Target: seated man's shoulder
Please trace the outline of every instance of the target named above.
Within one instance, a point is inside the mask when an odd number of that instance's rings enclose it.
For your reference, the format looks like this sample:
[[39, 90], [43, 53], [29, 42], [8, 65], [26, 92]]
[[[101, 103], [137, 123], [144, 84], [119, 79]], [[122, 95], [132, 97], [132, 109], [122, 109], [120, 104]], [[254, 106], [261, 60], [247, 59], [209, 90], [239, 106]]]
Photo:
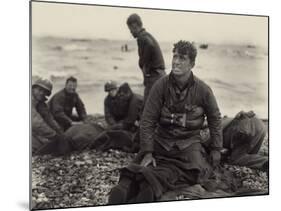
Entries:
[[80, 98], [80, 96], [76, 91], [73, 96], [76, 98]]
[[156, 87], [158, 89], [166, 89], [164, 88], [168, 86], [169, 79], [169, 75], [165, 75], [163, 76], [156, 81], [153, 86], [154, 87]]
[[208, 91], [206, 92], [211, 91], [211, 88], [210, 87], [206, 82], [195, 76], [194, 75], [194, 80], [197, 85], [199, 88], [200, 89], [203, 91]]
[[110, 99], [108, 94], [104, 99], [104, 101], [105, 103], [109, 101]]
[[109, 95], [105, 97], [104, 102], [105, 105], [109, 105], [114, 103], [115, 101], [115, 99], [111, 97]]
[[52, 99], [56, 99], [60, 98], [65, 97], [65, 93], [63, 89], [61, 90], [60, 90], [53, 95], [52, 98]]
[[155, 83], [162, 84], [166, 84], [169, 80], [169, 75], [165, 75], [163, 76], [156, 81]]
[[49, 109], [48, 105], [44, 102], [39, 102], [36, 107], [37, 108], [37, 112], [40, 113], [44, 112], [49, 110]]

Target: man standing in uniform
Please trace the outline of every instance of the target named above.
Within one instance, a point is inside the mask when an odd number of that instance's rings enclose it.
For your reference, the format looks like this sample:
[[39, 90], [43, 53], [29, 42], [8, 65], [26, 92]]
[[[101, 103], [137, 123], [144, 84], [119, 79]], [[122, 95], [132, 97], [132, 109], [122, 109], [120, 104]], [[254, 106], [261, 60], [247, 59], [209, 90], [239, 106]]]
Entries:
[[[76, 93], [77, 83], [77, 79], [73, 77], [69, 77], [66, 81], [65, 88], [60, 91], [57, 93], [50, 99], [49, 104], [50, 110], [56, 120], [64, 130], [66, 130], [72, 126], [76, 122], [83, 121], [86, 119], [87, 115], [84, 105], [77, 92]], [[72, 114], [73, 108], [75, 108], [77, 112], [78, 116]]]
[[144, 94], [144, 103], [145, 103], [152, 85], [160, 78], [165, 75], [165, 66], [163, 56], [160, 48], [158, 43], [154, 37], [143, 28], [142, 21], [138, 14], [133, 14], [128, 17], [127, 21], [127, 25], [133, 37], [137, 39], [138, 48], [139, 62], [139, 66], [143, 73], [144, 81], [143, 83], [145, 87]]

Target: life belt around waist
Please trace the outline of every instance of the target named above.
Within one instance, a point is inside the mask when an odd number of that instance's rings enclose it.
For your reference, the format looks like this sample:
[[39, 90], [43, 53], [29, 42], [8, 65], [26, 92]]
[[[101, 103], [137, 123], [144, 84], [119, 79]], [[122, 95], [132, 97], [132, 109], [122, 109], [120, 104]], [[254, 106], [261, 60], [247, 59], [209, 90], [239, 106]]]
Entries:
[[198, 118], [193, 120], [189, 120], [182, 118], [177, 118], [179, 119], [173, 118], [169, 118], [161, 117], [160, 120], [160, 124], [164, 126], [177, 126], [185, 128], [189, 130], [192, 130], [201, 128], [204, 122], [204, 116], [202, 116]]
[[167, 126], [170, 125], [174, 125], [182, 127], [189, 129], [197, 129], [202, 127], [205, 119], [204, 113], [204, 109], [202, 107], [195, 105], [186, 105], [184, 109], [184, 113], [171, 113], [167, 106], [165, 106], [161, 109], [160, 124]]
[[195, 120], [204, 116], [204, 109], [202, 107], [198, 106], [187, 106], [185, 110], [187, 112], [181, 113], [174, 113], [169, 110], [167, 106], [164, 106], [161, 111], [161, 117], [168, 118], [176, 118], [183, 117], [185, 115], [186, 120]]
[[195, 106], [191, 107], [189, 110], [188, 108], [187, 115], [187, 120], [196, 120], [196, 119], [201, 117], [204, 116], [204, 112], [205, 113], [203, 108], [199, 106]]

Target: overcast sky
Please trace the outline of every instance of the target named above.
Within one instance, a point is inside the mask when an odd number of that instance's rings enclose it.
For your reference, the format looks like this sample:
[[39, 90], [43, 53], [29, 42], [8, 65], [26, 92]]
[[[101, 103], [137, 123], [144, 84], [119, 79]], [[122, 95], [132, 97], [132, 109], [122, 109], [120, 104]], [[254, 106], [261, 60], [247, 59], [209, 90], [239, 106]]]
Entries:
[[138, 13], [142, 18], [144, 27], [156, 37], [160, 41], [175, 41], [181, 39], [189, 40], [197, 42], [228, 43], [244, 44], [246, 43], [264, 46], [268, 45], [268, 20], [266, 17], [246, 16], [199, 13], [171, 11], [128, 8], [80, 5], [51, 3], [32, 2], [32, 35], [43, 35], [60, 36], [74, 38], [94, 38], [117, 39], [125, 40], [132, 39], [126, 24], [127, 17], [132, 13]]

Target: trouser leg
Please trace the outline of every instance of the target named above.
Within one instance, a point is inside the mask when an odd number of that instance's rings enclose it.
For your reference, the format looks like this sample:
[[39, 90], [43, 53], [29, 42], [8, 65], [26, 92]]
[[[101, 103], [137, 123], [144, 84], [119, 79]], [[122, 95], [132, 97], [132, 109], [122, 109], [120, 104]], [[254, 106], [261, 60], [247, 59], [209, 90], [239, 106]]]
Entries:
[[71, 124], [67, 121], [64, 119], [59, 117], [55, 117], [55, 119], [57, 122], [63, 129], [65, 131], [71, 127]]
[[136, 197], [136, 203], [153, 202], [154, 200], [154, 193], [152, 188], [149, 184], [148, 182], [144, 181], [140, 184], [139, 192], [137, 196]]
[[120, 178], [118, 185], [114, 186], [110, 192], [108, 200], [108, 204], [122, 204], [127, 203], [130, 197], [131, 191], [131, 186], [133, 182], [131, 178], [124, 176], [121, 175]]

